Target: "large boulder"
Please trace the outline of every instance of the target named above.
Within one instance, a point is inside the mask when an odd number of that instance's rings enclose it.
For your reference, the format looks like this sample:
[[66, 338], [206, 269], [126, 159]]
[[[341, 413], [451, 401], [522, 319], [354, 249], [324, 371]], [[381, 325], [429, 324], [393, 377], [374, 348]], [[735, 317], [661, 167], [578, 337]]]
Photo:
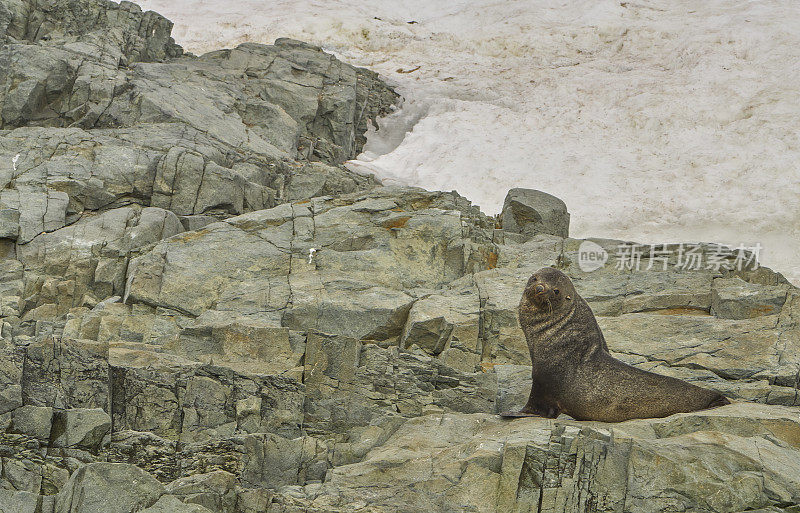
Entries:
[[419, 348], [431, 355], [438, 356], [449, 365], [468, 372], [473, 372], [482, 360], [480, 338], [480, 299], [474, 287], [468, 286], [462, 289], [428, 296], [416, 301], [410, 311], [400, 341], [401, 347], [408, 349]]
[[567, 238], [569, 229], [569, 214], [563, 201], [553, 196], [543, 192], [530, 189], [514, 188], [509, 191], [505, 199], [501, 217], [504, 230], [513, 233], [519, 233], [529, 237], [538, 234], [548, 234]]

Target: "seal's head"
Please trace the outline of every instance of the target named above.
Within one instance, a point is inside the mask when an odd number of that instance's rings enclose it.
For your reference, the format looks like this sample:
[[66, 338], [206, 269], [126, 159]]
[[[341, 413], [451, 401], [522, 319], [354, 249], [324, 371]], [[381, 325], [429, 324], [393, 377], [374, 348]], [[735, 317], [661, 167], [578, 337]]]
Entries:
[[577, 294], [570, 279], [563, 273], [555, 268], [545, 267], [534, 273], [527, 282], [520, 304], [520, 310], [532, 313], [542, 313], [551, 314], [570, 307]]

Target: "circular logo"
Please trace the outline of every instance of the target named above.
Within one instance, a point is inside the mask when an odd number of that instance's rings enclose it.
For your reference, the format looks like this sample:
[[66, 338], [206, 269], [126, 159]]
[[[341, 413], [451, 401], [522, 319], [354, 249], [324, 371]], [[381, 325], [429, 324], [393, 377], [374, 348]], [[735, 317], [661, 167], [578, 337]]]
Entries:
[[591, 272], [603, 267], [608, 259], [608, 253], [599, 245], [591, 241], [585, 240], [580, 245], [578, 251], [578, 264], [580, 269], [585, 272]]

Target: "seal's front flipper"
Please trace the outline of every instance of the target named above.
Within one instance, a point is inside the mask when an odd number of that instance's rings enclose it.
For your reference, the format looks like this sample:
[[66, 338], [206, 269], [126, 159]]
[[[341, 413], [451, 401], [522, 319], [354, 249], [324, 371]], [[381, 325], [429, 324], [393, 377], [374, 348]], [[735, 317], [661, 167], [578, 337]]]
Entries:
[[529, 413], [522, 411], [515, 411], [513, 412], [502, 412], [497, 415], [503, 418], [517, 418], [532, 417], [547, 418], [542, 415], [537, 413]]
[[534, 417], [540, 417], [554, 419], [558, 417], [560, 413], [560, 409], [556, 406], [550, 405], [536, 399], [532, 390], [531, 396], [526, 404], [521, 410], [517, 411], [505, 412], [499, 413], [500, 417], [509, 418]]

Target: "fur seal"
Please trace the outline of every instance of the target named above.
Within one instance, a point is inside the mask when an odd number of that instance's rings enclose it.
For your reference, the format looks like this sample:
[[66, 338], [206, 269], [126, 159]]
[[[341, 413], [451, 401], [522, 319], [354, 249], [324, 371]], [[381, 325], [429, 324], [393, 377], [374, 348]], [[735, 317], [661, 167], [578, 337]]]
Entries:
[[555, 418], [563, 412], [578, 420], [617, 422], [631, 419], [664, 417], [681, 412], [690, 412], [730, 404], [729, 400], [719, 393], [699, 387], [677, 379], [635, 368], [612, 357], [594, 315], [586, 301], [576, 292], [570, 279], [559, 270], [547, 267], [535, 272], [528, 281], [519, 304], [519, 320], [526, 337], [532, 361], [533, 375], [532, 389], [529, 400], [519, 413], [502, 414], [509, 417], [536, 416]]

